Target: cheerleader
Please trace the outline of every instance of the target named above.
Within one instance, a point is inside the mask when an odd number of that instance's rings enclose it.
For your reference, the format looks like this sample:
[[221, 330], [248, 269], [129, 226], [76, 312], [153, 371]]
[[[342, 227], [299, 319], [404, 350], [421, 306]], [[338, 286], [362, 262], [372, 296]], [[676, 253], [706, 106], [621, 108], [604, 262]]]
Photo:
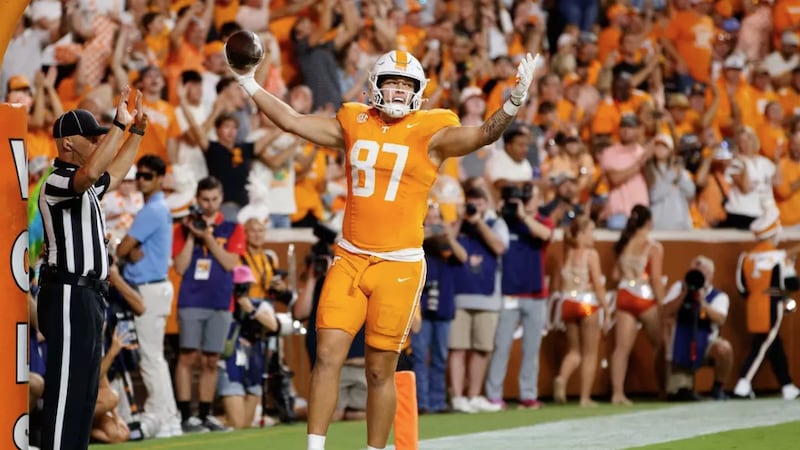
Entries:
[[608, 324], [608, 308], [604, 283], [605, 279], [601, 272], [599, 253], [594, 247], [593, 233], [596, 227], [589, 217], [581, 216], [572, 222], [565, 232], [565, 243], [567, 250], [561, 273], [561, 296], [562, 300], [561, 315], [566, 328], [568, 351], [561, 365], [559, 374], [554, 381], [554, 398], [557, 403], [566, 403], [566, 384], [574, 370], [580, 366], [581, 379], [580, 402], [581, 407], [597, 406], [590, 398], [597, 365], [598, 350], [601, 332], [601, 321], [599, 310], [603, 310], [603, 317]]
[[649, 235], [653, 225], [651, 212], [646, 206], [636, 205], [632, 210], [625, 227], [614, 247], [617, 258], [613, 273], [614, 279], [619, 281], [616, 300], [615, 346], [611, 358], [612, 403], [616, 405], [629, 405], [633, 403], [624, 395], [624, 383], [630, 354], [637, 335], [637, 322], [641, 323], [656, 352], [656, 373], [659, 384], [659, 390], [663, 390], [665, 374], [663, 347], [663, 335], [660, 317], [661, 303], [664, 297], [665, 290], [662, 278], [663, 256], [663, 248], [661, 244], [651, 239]]

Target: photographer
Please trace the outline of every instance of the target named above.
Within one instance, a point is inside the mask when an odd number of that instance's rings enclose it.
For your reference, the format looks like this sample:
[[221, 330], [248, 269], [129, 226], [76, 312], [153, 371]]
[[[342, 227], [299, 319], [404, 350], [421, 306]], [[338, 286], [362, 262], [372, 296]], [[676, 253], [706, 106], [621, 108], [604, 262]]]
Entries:
[[[332, 263], [332, 246], [336, 238], [336, 233], [319, 224], [314, 227], [314, 235], [320, 240], [312, 246], [311, 251], [306, 260], [305, 286], [300, 290], [297, 301], [292, 308], [293, 316], [298, 320], [307, 320], [306, 348], [311, 367], [315, 366], [317, 353], [317, 335], [316, 324], [317, 310], [323, 285], [329, 268]], [[366, 407], [367, 385], [365, 367], [365, 329], [363, 326], [354, 337], [340, 374], [338, 399], [333, 417], [333, 421], [346, 420], [364, 420], [366, 416]]]
[[570, 172], [551, 173], [550, 180], [555, 192], [555, 197], [549, 202], [539, 208], [539, 214], [549, 219], [555, 226], [564, 227], [569, 226], [573, 220], [583, 214], [583, 208], [578, 202], [578, 178]]
[[[180, 352], [175, 372], [176, 398], [184, 432], [221, 431], [225, 428], [210, 413], [217, 382], [217, 362], [230, 327], [232, 316], [229, 310], [233, 288], [233, 270], [245, 253], [245, 237], [243, 228], [237, 223], [224, 220], [220, 210], [223, 199], [222, 185], [216, 178], [208, 177], [198, 182], [196, 198], [199, 210], [185, 218], [182, 227], [176, 227], [173, 239], [174, 268], [182, 277], [178, 299], [178, 317], [180, 328]], [[201, 368], [199, 383], [199, 418], [191, 413], [192, 371], [199, 364]]]
[[724, 400], [728, 398], [723, 387], [724, 383], [731, 371], [733, 363], [733, 352], [731, 344], [720, 336], [720, 328], [727, 319], [730, 301], [728, 294], [713, 287], [714, 262], [706, 256], [697, 256], [692, 261], [683, 281], [676, 281], [670, 288], [664, 300], [666, 316], [675, 318], [675, 326], [672, 334], [671, 355], [672, 368], [667, 390], [671, 398], [677, 400], [696, 400], [697, 396], [693, 390], [693, 381], [696, 370], [705, 365], [714, 365], [714, 382], [711, 392], [711, 397], [716, 400]]
[[416, 382], [418, 410], [428, 412], [441, 412], [447, 410], [446, 372], [449, 334], [451, 323], [455, 315], [455, 271], [463, 266], [467, 258], [467, 252], [456, 240], [457, 228], [445, 226], [438, 204], [429, 201], [428, 213], [424, 222], [425, 238], [423, 244], [427, 269], [427, 274], [420, 301], [422, 319], [420, 328], [412, 337], [411, 344]]
[[262, 398], [262, 389], [263, 375], [266, 365], [266, 339], [268, 335], [291, 329], [291, 318], [286, 314], [276, 314], [272, 305], [267, 300], [252, 298], [249, 294], [257, 281], [250, 267], [242, 265], [233, 270], [234, 321], [231, 325], [222, 355], [223, 359], [219, 364], [219, 374], [217, 387], [218, 395], [222, 398], [227, 426], [237, 429], [241, 429], [249, 426], [253, 421], [256, 409]]
[[519, 373], [520, 405], [525, 408], [537, 409], [541, 407], [538, 397], [539, 352], [546, 316], [548, 294], [545, 279], [544, 262], [546, 258], [545, 252], [553, 231], [553, 221], [538, 213], [538, 202], [532, 184], [524, 183], [520, 185], [506, 185], [501, 192], [502, 202], [501, 211], [508, 228], [510, 239], [507, 251], [503, 254], [501, 288], [503, 304], [494, 341], [494, 349], [486, 382], [486, 395], [493, 403], [502, 405], [503, 384], [515, 329], [521, 323], [523, 330], [523, 355]]
[[[501, 406], [490, 403], [481, 393], [491, 353], [494, 347], [494, 337], [501, 305], [499, 292], [500, 258], [508, 249], [509, 233], [505, 222], [488, 208], [488, 196], [482, 189], [472, 188], [465, 192], [466, 203], [464, 216], [457, 240], [467, 252], [467, 263], [455, 273], [456, 291], [456, 314], [451, 326], [449, 342], [450, 352], [450, 364], [449, 369], [452, 392], [452, 408], [461, 412], [499, 411]], [[468, 351], [471, 357], [468, 371], [466, 363]], [[470, 381], [465, 391], [465, 378]]]

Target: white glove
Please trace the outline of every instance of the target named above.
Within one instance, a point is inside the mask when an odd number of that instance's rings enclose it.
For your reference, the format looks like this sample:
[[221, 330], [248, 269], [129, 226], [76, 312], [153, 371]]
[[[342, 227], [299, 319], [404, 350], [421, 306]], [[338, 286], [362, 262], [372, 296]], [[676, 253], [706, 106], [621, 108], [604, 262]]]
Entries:
[[251, 98], [261, 87], [255, 80], [255, 73], [257, 69], [258, 65], [252, 67], [251, 69], [244, 73], [240, 73], [234, 70], [226, 60], [229, 70], [232, 75], [248, 94]]
[[528, 91], [535, 75], [540, 72], [544, 65], [544, 58], [538, 54], [534, 57], [528, 52], [518, 65], [517, 76], [517, 82], [511, 92], [509, 99], [504, 105], [504, 110], [510, 115], [516, 115], [519, 108], [527, 99]]

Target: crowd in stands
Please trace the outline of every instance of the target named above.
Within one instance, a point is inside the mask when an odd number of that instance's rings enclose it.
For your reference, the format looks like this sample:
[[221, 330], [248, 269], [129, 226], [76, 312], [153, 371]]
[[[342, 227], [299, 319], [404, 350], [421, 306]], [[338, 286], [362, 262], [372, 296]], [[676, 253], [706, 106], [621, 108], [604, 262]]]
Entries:
[[[343, 102], [367, 102], [369, 69], [378, 56], [395, 49], [410, 51], [420, 60], [429, 79], [423, 107], [456, 110], [463, 125], [477, 125], [503, 104], [515, 80], [517, 61], [528, 52], [545, 54], [549, 72], [535, 82], [517, 120], [502, 139], [470, 155], [444, 162], [431, 201], [429, 236], [448, 236], [436, 249], [448, 248], [439, 265], [429, 262], [429, 267], [481, 264], [469, 247], [475, 236], [452, 224], [468, 221], [492, 242], [483, 258], [500, 260], [519, 232], [495, 219], [517, 215], [501, 210], [516, 198], [520, 221], [535, 219], [528, 227], [537, 252], [556, 227], [567, 227], [571, 248], [568, 289], [595, 295], [594, 312], [608, 311], [590, 236], [594, 226], [623, 231], [617, 254], [622, 272], [616, 279], [636, 282], [654, 260], [661, 271], [661, 248], [647, 237], [648, 230], [747, 229], [767, 212], [777, 207], [784, 229], [800, 225], [800, 0], [46, 0], [33, 0], [15, 29], [0, 71], [0, 94], [7, 102], [25, 104], [29, 112], [27, 143], [31, 204], [57, 153], [51, 127], [63, 110], [86, 108], [104, 125], [111, 125], [116, 98], [126, 85], [141, 90], [149, 124], [139, 154], [157, 156], [167, 164], [163, 187], [174, 220], [184, 220], [203, 190], [222, 188], [219, 209], [241, 248], [227, 250], [245, 257], [245, 246], [263, 252], [264, 234], [275, 228], [326, 226], [341, 229], [347, 175], [339, 149], [321, 148], [281, 130], [259, 113], [229, 71], [224, 52], [226, 38], [242, 28], [259, 34], [266, 52], [255, 78], [268, 91], [302, 113], [333, 115]], [[482, 267], [471, 278], [493, 283], [474, 287], [474, 292], [454, 292], [456, 283], [435, 286], [437, 297], [449, 289], [457, 300], [452, 312], [428, 304], [431, 286], [426, 286], [423, 318], [411, 342], [416, 354], [425, 354], [424, 411], [447, 410], [445, 374], [448, 356], [452, 409], [469, 412], [502, 409], [501, 393], [511, 336], [518, 321], [537, 336], [546, 325], [544, 309], [515, 308], [513, 314], [478, 297], [493, 296], [496, 268]], [[102, 199], [112, 248], [124, 238], [144, 203], [134, 169], [121, 187]], [[614, 403], [628, 403], [621, 387], [637, 319], [658, 348], [663, 337], [649, 328], [655, 319], [639, 311], [616, 323], [618, 341], [626, 342], [612, 358]], [[580, 348], [579, 332], [596, 336], [605, 325], [598, 319], [589, 326], [569, 328], [570, 354], [555, 385], [562, 398], [565, 380], [596, 348]], [[530, 339], [520, 380], [523, 405], [537, 409], [538, 339]], [[35, 265], [42, 249], [42, 227], [35, 208], [30, 209], [31, 262]], [[96, 439], [120, 435], [119, 417], [106, 403]], [[184, 432], [226, 427], [180, 412]], [[255, 275], [258, 298], [266, 300], [275, 268]], [[550, 298], [547, 285], [523, 287], [534, 298]], [[244, 389], [240, 394], [254, 409], [261, 391]], [[257, 421], [249, 412], [226, 424], [241, 427]], [[218, 368], [203, 355], [202, 369], [208, 380]], [[701, 259], [694, 265], [713, 274], [713, 261]], [[119, 353], [124, 345], [114, 336], [108, 354]], [[668, 297], [665, 286], [653, 287], [657, 299]], [[104, 387], [102, 401], [120, 401]], [[478, 208], [478, 215], [462, 211], [465, 202]], [[351, 393], [346, 397], [362, 405], [362, 395]], [[585, 387], [580, 403], [592, 404]], [[176, 424], [160, 436], [180, 433]], [[580, 372], [591, 379], [594, 370], [587, 367]], [[447, 319], [446, 330], [435, 322]]]

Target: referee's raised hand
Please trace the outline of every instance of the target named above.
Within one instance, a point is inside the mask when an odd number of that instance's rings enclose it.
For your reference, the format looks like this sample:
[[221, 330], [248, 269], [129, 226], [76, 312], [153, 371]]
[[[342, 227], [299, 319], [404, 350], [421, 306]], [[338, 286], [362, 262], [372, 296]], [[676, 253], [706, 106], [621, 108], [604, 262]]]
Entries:
[[131, 112], [128, 111], [128, 99], [129, 99], [131, 90], [129, 86], [126, 86], [121, 92], [120, 97], [115, 116], [115, 121], [125, 126], [126, 126], [132, 122], [134, 116], [141, 110], [141, 100], [142, 92], [137, 90], [136, 105], [137, 107]]

